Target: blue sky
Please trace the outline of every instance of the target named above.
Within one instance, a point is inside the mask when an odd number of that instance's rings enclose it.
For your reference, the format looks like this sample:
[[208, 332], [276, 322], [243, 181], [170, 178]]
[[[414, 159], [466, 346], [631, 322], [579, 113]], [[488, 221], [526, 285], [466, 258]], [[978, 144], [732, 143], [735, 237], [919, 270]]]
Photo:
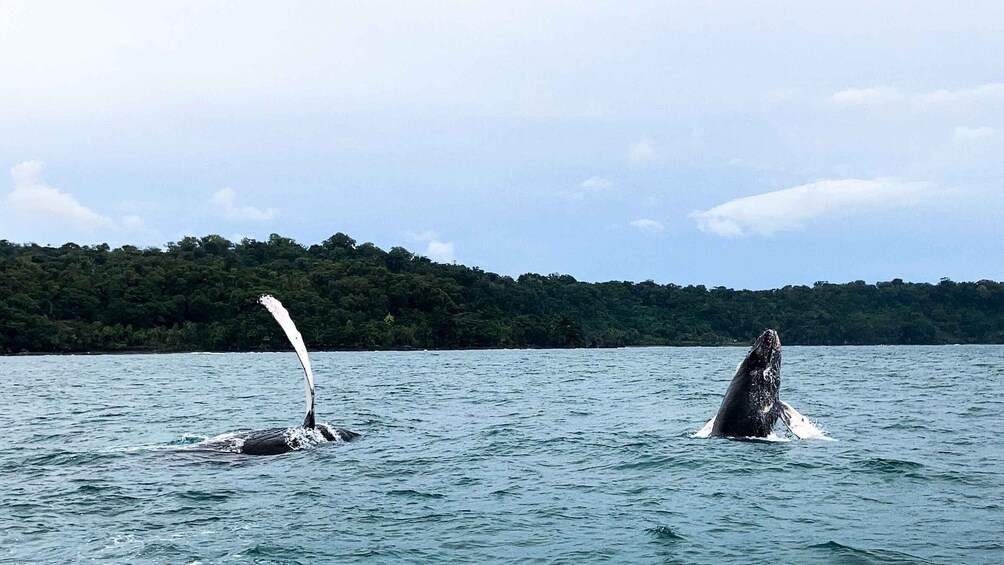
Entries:
[[386, 248], [399, 245], [428, 256], [510, 275], [560, 272], [588, 281], [625, 280], [746, 288], [900, 278], [913, 281], [1004, 279], [1004, 3], [891, 3], [503, 2], [161, 3], [0, 2], [0, 178], [0, 238], [21, 242], [160, 246], [189, 234], [264, 239], [273, 231], [311, 245], [339, 231]]

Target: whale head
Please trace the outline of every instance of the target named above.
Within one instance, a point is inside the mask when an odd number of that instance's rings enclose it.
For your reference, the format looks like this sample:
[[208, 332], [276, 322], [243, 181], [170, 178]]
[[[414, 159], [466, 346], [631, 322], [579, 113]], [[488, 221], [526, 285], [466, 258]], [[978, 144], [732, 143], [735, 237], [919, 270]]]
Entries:
[[772, 329], [767, 329], [756, 340], [747, 356], [737, 370], [737, 374], [745, 374], [749, 379], [766, 381], [772, 384], [779, 381], [780, 375], [781, 353], [781, 344], [780, 339], [776, 331]]

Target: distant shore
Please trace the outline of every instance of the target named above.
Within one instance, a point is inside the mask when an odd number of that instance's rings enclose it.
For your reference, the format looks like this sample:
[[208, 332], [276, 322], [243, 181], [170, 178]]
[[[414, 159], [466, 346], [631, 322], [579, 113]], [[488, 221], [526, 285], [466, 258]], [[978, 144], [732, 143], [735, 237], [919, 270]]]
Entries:
[[383, 351], [746, 345], [767, 328], [777, 329], [787, 345], [929, 345], [963, 343], [1004, 344], [1004, 284], [996, 281], [912, 283], [897, 279], [886, 282], [817, 283], [757, 291], [632, 281], [582, 282], [569, 275], [527, 273], [515, 278], [455, 264], [437, 263], [398, 246], [387, 251], [340, 233], [309, 247], [274, 233], [267, 241], [245, 239], [237, 244], [217, 235], [186, 238], [159, 248], [62, 245], [57, 247], [0, 243], [0, 354], [210, 352], [283, 350], [288, 342], [256, 300], [269, 292], [282, 301], [313, 351]]

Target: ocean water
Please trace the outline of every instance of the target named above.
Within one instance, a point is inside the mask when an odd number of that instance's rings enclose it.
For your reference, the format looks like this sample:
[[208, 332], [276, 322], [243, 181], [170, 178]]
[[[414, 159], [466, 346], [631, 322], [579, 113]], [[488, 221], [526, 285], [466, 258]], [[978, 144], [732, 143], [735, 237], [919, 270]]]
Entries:
[[0, 563], [1002, 563], [1004, 558], [1004, 346], [950, 347], [785, 347], [780, 395], [836, 440], [748, 442], [691, 437], [713, 414], [745, 348], [639, 348], [599, 350], [313, 353], [318, 419], [362, 433], [361, 439], [269, 458], [193, 451], [191, 446], [207, 437], [239, 430], [299, 424], [303, 416], [303, 377], [293, 353], [0, 357]]

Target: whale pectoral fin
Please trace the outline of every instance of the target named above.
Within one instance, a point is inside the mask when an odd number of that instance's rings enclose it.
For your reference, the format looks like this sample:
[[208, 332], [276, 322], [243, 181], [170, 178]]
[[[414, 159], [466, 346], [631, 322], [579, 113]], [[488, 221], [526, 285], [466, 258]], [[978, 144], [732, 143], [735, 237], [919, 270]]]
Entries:
[[717, 415], [711, 418], [699, 431], [695, 433], [693, 437], [698, 438], [706, 438], [710, 437], [715, 422], [717, 417]]
[[307, 414], [303, 423], [303, 428], [311, 429], [315, 428], [315, 416], [312, 408]]
[[811, 421], [796, 410], [789, 404], [783, 401], [779, 401], [782, 407], [781, 412], [781, 418], [784, 423], [795, 436], [800, 439], [824, 438], [826, 437]]

